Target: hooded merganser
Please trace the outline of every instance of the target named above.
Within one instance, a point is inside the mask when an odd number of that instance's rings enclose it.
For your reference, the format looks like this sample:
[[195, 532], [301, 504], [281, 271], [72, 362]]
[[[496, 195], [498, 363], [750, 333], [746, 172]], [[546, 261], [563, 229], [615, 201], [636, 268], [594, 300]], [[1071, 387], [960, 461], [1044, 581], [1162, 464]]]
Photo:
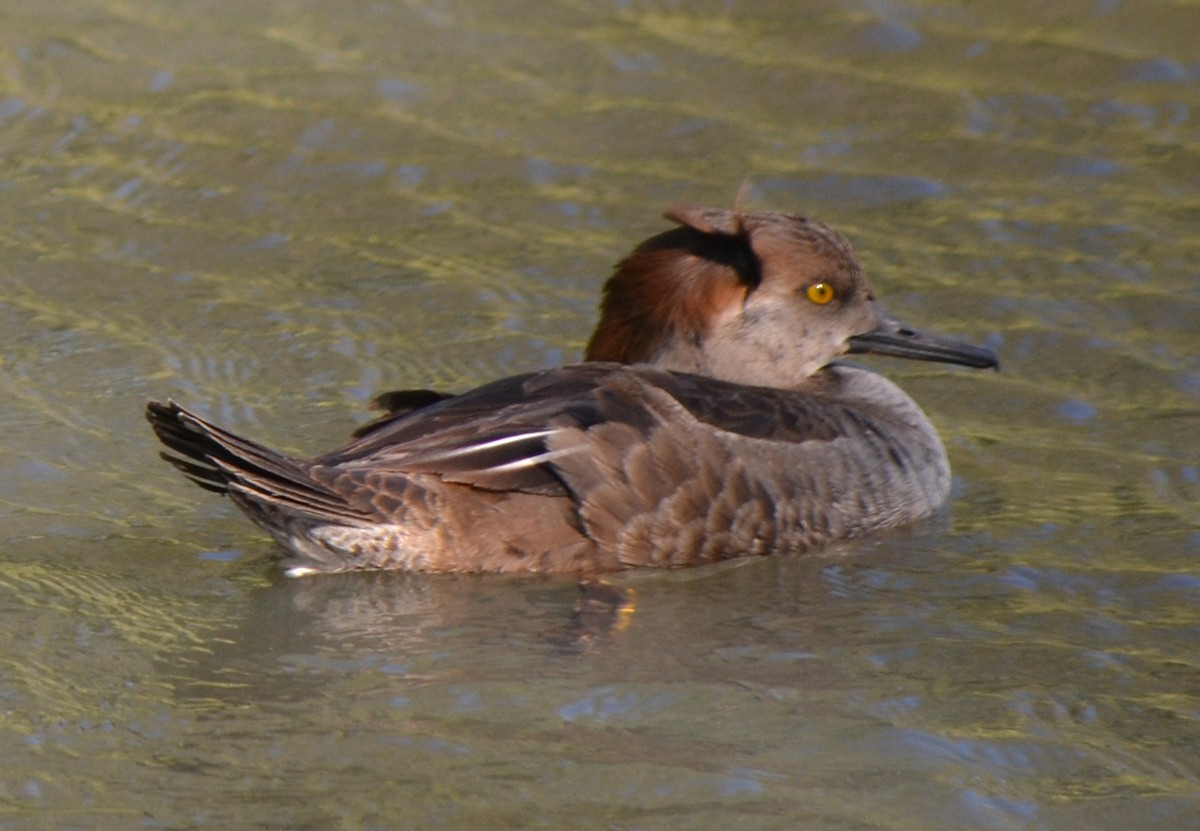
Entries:
[[601, 317], [583, 363], [506, 378], [456, 396], [421, 390], [389, 393], [379, 399], [389, 413], [360, 429], [345, 447], [313, 458], [290, 458], [222, 429], [173, 402], [150, 402], [146, 414], [161, 441], [185, 458], [162, 454], [201, 487], [224, 494], [289, 552], [285, 567], [291, 576], [372, 568], [441, 572], [539, 572], [589, 576], [634, 567], [680, 567], [747, 555], [795, 551], [904, 524], [930, 515], [948, 496], [950, 478], [946, 452], [927, 416], [900, 388], [879, 374], [835, 361], [847, 353], [875, 353], [984, 368], [999, 366], [991, 351], [908, 329], [877, 308], [872, 288], [848, 240], [820, 221], [784, 213], [681, 208], [666, 213], [679, 226], [650, 238], [619, 263], [604, 289]]

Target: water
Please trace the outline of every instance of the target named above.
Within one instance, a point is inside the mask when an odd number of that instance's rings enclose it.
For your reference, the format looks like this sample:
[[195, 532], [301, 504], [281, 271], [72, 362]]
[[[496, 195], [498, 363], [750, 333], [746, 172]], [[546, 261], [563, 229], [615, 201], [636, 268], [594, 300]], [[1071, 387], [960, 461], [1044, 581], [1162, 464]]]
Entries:
[[[1200, 827], [1200, 359], [1197, 354], [1200, 193], [1200, 9], [1157, 0], [1056, 4], [419, 2], [415, 3], [8, 3], [0, 14], [0, 614], [9, 637], [0, 649], [0, 828], [420, 828], [1107, 829]], [[140, 411], [146, 397], [172, 396], [240, 431], [296, 453], [329, 449], [364, 419], [373, 394], [397, 386], [461, 389], [501, 375], [575, 360], [591, 328], [599, 287], [616, 257], [664, 226], [657, 214], [676, 201], [728, 206], [744, 179], [752, 206], [815, 213], [854, 240], [888, 309], [912, 324], [988, 343], [1002, 355], [1001, 374], [874, 360], [922, 403], [945, 437], [957, 479], [948, 513], [917, 528], [803, 556], [623, 578], [620, 609], [588, 606], [575, 586], [550, 580], [356, 575], [287, 582], [271, 567], [272, 547], [226, 503], [191, 487], [162, 462]]]

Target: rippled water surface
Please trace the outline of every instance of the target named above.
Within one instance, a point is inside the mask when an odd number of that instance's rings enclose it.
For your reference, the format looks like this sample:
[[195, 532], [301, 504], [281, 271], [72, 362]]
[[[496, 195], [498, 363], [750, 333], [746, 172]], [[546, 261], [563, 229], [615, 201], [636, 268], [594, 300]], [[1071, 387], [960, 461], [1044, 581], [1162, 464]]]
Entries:
[[[1192, 0], [1063, 2], [492, 2], [13, 2], [0, 7], [0, 617], [0, 828], [1140, 829], [1200, 827], [1200, 25]], [[1002, 355], [1001, 374], [875, 360], [929, 411], [949, 449], [957, 480], [947, 515], [919, 527], [813, 554], [623, 579], [620, 609], [587, 602], [574, 585], [544, 580], [365, 575], [286, 581], [272, 567], [272, 546], [226, 502], [192, 487], [161, 462], [140, 410], [147, 396], [176, 397], [237, 430], [298, 453], [328, 449], [365, 418], [372, 394], [392, 387], [464, 388], [501, 375], [577, 359], [610, 263], [663, 225], [658, 214], [675, 201], [727, 206], [744, 180], [752, 206], [818, 214], [853, 238], [889, 310], [914, 324], [986, 343]]]

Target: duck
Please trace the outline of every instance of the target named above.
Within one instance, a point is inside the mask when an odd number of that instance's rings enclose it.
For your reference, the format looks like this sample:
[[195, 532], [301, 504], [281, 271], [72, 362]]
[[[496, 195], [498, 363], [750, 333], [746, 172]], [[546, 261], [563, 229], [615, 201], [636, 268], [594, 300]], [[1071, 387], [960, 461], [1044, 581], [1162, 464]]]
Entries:
[[580, 363], [507, 377], [459, 394], [404, 389], [379, 396], [385, 414], [359, 428], [343, 447], [309, 458], [290, 457], [228, 430], [171, 400], [148, 402], [145, 415], [166, 449], [161, 455], [201, 488], [224, 495], [279, 544], [287, 576], [371, 570], [447, 573], [544, 573], [587, 579], [635, 568], [679, 568], [756, 555], [792, 554], [914, 523], [940, 510], [951, 489], [947, 453], [929, 418], [902, 389], [882, 375], [844, 359], [868, 353], [998, 370], [993, 351], [905, 326], [882, 310], [856, 252], [844, 236], [820, 220], [783, 212], [677, 206], [664, 215], [673, 225], [643, 242], [619, 262], [603, 289], [599, 320]]

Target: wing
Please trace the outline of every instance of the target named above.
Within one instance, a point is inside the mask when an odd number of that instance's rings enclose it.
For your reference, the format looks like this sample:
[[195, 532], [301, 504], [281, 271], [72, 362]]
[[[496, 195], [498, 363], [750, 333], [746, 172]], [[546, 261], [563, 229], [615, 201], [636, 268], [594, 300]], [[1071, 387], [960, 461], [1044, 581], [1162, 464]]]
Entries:
[[385, 411], [385, 414], [363, 425], [354, 431], [352, 438], [361, 438], [390, 423], [402, 416], [452, 397], [452, 394], [425, 389], [391, 391], [380, 394], [370, 402], [370, 409]]
[[[548, 438], [567, 429], [586, 433], [599, 426], [626, 431], [631, 442], [648, 437], [682, 409], [715, 431], [785, 442], [835, 439], [838, 425], [818, 409], [802, 406], [807, 397], [774, 388], [750, 388], [709, 378], [636, 366], [593, 362], [507, 378], [452, 397], [441, 397], [414, 409], [392, 413], [360, 430], [357, 438], [336, 452], [310, 460], [314, 465], [349, 472], [360, 470], [378, 475], [428, 473], [447, 481], [493, 490], [513, 490], [539, 494], [568, 495], [571, 489], [554, 462], [564, 455], [588, 454], [587, 442], [551, 447]], [[664, 395], [678, 403], [669, 413], [663, 409]]]
[[604, 418], [605, 379], [622, 368], [611, 364], [587, 364], [506, 378], [453, 397], [447, 397], [410, 411], [389, 414], [359, 430], [356, 438], [338, 451], [310, 460], [321, 467], [399, 474], [429, 473], [448, 481], [494, 490], [513, 490], [543, 494], [566, 495], [566, 488], [547, 463], [554, 458], [546, 448], [545, 437], [564, 426], [587, 427]]

